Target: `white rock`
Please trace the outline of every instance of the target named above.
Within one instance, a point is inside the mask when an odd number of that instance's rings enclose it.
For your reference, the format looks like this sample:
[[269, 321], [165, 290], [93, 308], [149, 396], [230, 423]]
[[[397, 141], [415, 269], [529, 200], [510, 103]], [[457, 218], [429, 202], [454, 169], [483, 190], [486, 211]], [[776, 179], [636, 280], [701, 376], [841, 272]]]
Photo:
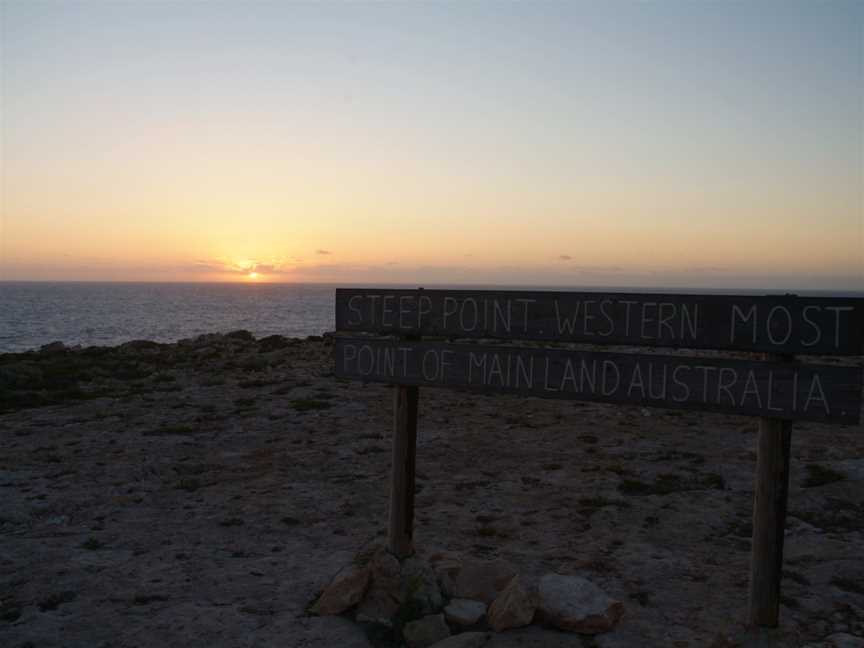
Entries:
[[823, 641], [826, 648], [864, 648], [864, 638], [859, 637], [846, 633], [836, 633], [829, 636]]
[[368, 568], [350, 565], [341, 570], [327, 587], [311, 610], [321, 616], [340, 614], [361, 601], [369, 583], [369, 572]]
[[388, 552], [383, 547], [375, 550], [372, 554], [367, 566], [370, 576], [369, 586], [357, 609], [356, 619], [360, 622], [373, 623], [388, 626], [392, 626], [392, 618], [396, 615], [403, 600], [401, 581], [401, 567], [397, 558]]
[[622, 617], [624, 609], [622, 603], [609, 597], [606, 593], [592, 582], [579, 577], [548, 574], [541, 579], [539, 587], [539, 607], [546, 620], [558, 628], [583, 634], [597, 634], [609, 631]]
[[487, 606], [484, 602], [467, 599], [452, 599], [444, 609], [445, 619], [452, 624], [462, 626], [472, 626], [479, 622], [482, 617], [486, 614]]
[[522, 587], [518, 576], [511, 579], [510, 583], [498, 596], [489, 608], [487, 615], [490, 626], [498, 633], [508, 629], [521, 627], [530, 624], [536, 611], [536, 600]]

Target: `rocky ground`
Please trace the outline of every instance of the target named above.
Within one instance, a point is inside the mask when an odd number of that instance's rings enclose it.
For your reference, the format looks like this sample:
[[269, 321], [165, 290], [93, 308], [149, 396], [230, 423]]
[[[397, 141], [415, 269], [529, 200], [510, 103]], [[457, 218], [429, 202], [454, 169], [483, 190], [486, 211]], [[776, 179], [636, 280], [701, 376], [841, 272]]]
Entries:
[[[254, 338], [239, 331], [167, 345], [136, 341], [119, 347], [69, 350], [58, 344], [36, 353], [0, 355], [0, 645], [13, 647], [392, 646], [399, 633], [380, 633], [342, 616], [311, 615], [310, 605], [335, 574], [385, 537], [392, 401], [389, 387], [343, 381], [332, 376], [331, 339]], [[585, 577], [624, 605], [624, 618], [609, 632], [588, 637], [536, 625], [488, 636], [484, 646], [579, 646], [605, 648], [640, 646], [735, 646], [741, 641], [747, 596], [757, 420], [743, 417], [424, 389], [421, 393], [415, 538], [425, 550], [447, 552], [473, 560], [501, 559], [513, 565], [527, 588], [549, 572]], [[795, 423], [781, 616], [777, 646], [862, 646], [864, 633], [864, 437], [862, 428]]]

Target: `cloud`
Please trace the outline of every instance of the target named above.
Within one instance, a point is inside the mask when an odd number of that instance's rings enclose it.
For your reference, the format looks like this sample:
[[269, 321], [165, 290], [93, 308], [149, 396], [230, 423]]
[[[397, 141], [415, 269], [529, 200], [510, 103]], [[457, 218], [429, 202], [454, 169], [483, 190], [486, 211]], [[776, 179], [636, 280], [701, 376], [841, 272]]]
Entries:
[[220, 259], [196, 260], [193, 264], [181, 269], [198, 273], [212, 273], [240, 275], [245, 276], [252, 272], [269, 275], [278, 275], [289, 274], [296, 268], [296, 264], [291, 264], [284, 261], [273, 261], [265, 262], [254, 260], [245, 260], [239, 263]]
[[332, 253], [333, 252], [323, 249], [318, 249], [317, 251], [316, 249], [316, 254], [321, 255], [331, 255]]
[[219, 261], [197, 260], [189, 269], [195, 272], [221, 272], [225, 271], [225, 264]]
[[[577, 272], [584, 274], [617, 274], [626, 272], [628, 271], [620, 266], [611, 265], [609, 266], [577, 266], [573, 269]], [[638, 274], [638, 270], [634, 271]]]
[[287, 268], [282, 265], [259, 263], [255, 263], [250, 271], [252, 271], [264, 274], [285, 274], [292, 268]]
[[[614, 275], [627, 272], [625, 268], [615, 265], [567, 265], [567, 272], [574, 272], [579, 274], [594, 275], [605, 275], [609, 274]], [[558, 261], [568, 262], [573, 260], [573, 256], [566, 254], [562, 254], [557, 257]], [[555, 272], [561, 271], [549, 269]]]
[[724, 274], [734, 272], [728, 268], [717, 266], [694, 266], [681, 269], [681, 272], [687, 274]]

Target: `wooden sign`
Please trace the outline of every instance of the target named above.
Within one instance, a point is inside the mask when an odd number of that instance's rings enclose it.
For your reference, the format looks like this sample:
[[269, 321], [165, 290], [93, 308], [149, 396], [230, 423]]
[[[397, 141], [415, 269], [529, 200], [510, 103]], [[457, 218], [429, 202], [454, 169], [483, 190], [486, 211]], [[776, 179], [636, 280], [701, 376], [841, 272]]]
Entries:
[[347, 378], [408, 385], [462, 388], [482, 392], [499, 392], [541, 397], [635, 404], [683, 409], [700, 409], [777, 418], [853, 424], [859, 421], [862, 374], [859, 368], [787, 363], [771, 363], [724, 359], [576, 351], [559, 349], [373, 340], [360, 338], [336, 338], [336, 375]]
[[861, 355], [864, 351], [864, 299], [784, 296], [675, 295], [632, 293], [597, 293], [591, 292], [340, 289], [336, 291], [336, 328], [340, 331], [451, 337], [580, 342], [608, 345], [662, 346], [680, 348], [743, 350], [790, 354]]
[[[394, 384], [394, 428], [388, 548], [402, 559], [413, 552], [413, 517], [419, 385], [534, 396], [727, 412], [759, 416], [758, 451], [755, 487], [748, 623], [755, 628], [775, 627], [778, 622], [784, 534], [790, 470], [791, 420], [801, 419], [826, 423], [858, 424], [861, 411], [862, 368], [797, 363], [793, 355], [864, 355], [864, 299], [777, 296], [677, 295], [626, 293], [430, 290], [340, 289], [336, 291], [336, 332], [377, 333], [399, 338], [337, 337], [335, 351], [337, 376]], [[764, 361], [584, 351], [561, 348], [518, 347], [420, 341], [421, 336], [684, 348], [763, 352]]]

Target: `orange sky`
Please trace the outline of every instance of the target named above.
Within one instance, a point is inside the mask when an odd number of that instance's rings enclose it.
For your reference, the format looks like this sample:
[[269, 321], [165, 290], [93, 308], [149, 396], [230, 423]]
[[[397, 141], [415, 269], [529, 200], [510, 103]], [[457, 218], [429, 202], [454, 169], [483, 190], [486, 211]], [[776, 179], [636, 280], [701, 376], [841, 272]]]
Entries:
[[477, 6], [340, 5], [333, 12], [314, 5], [170, 4], [5, 4], [2, 19], [3, 120], [0, 279], [208, 280], [281, 281], [650, 285], [715, 285], [769, 282], [864, 288], [862, 224], [862, 5], [712, 6], [670, 2], [661, 5]]

